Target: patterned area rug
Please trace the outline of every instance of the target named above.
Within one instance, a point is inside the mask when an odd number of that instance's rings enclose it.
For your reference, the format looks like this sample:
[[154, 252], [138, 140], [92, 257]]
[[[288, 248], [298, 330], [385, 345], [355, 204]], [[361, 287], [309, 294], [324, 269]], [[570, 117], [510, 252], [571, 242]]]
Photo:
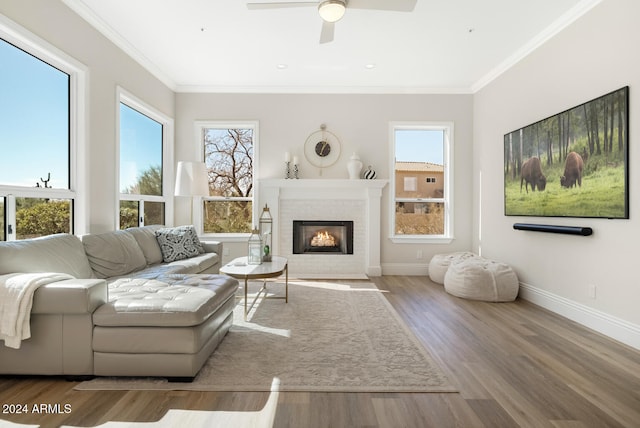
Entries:
[[[374, 284], [367, 282], [301, 281], [291, 280], [289, 284], [289, 303], [275, 299], [260, 299], [249, 315], [248, 321], [243, 321], [243, 304], [239, 303], [234, 314], [234, 324], [226, 337], [199, 373], [193, 383], [170, 383], [163, 379], [98, 378], [79, 384], [75, 390], [107, 390], [120, 389], [222, 391], [271, 391], [378, 392], [455, 392], [454, 388], [427, 351], [400, 319], [383, 294]], [[284, 286], [279, 283], [270, 283], [269, 295], [282, 295]]]

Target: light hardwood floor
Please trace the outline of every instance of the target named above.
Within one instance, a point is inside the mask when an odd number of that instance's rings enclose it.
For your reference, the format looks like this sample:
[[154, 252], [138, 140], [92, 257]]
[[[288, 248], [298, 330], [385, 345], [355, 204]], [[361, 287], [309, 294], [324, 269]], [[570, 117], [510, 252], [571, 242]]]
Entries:
[[[616, 342], [525, 301], [497, 304], [462, 300], [446, 294], [442, 287], [423, 277], [388, 276], [373, 279], [401, 316], [450, 376], [460, 393], [435, 394], [367, 393], [249, 393], [118, 391], [73, 391], [74, 383], [63, 379], [0, 377], [0, 405], [25, 404], [30, 407], [30, 414], [0, 414], [0, 423], [14, 423], [56, 427], [61, 425], [78, 426], [94, 426], [109, 422], [164, 422], [164, 426], [204, 426], [239, 427], [252, 418], [262, 426], [271, 426], [270, 412], [275, 410], [274, 427], [544, 427], [567, 428], [592, 427], [640, 427], [640, 352]], [[60, 413], [32, 414], [32, 405], [61, 404]], [[70, 405], [66, 414], [64, 404]]]

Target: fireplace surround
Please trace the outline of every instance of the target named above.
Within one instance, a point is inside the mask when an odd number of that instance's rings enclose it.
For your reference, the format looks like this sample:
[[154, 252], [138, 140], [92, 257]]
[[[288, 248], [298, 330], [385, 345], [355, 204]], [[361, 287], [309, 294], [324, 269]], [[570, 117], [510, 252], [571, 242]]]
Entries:
[[[273, 253], [289, 258], [289, 273], [302, 278], [365, 278], [369, 276], [381, 276], [382, 272], [380, 260], [381, 230], [381, 203], [382, 191], [389, 181], [384, 179], [366, 180], [334, 179], [262, 179], [259, 183], [259, 197], [261, 206], [267, 203], [271, 209], [273, 219]], [[293, 220], [308, 220], [353, 221], [353, 254], [317, 253], [293, 254]]]

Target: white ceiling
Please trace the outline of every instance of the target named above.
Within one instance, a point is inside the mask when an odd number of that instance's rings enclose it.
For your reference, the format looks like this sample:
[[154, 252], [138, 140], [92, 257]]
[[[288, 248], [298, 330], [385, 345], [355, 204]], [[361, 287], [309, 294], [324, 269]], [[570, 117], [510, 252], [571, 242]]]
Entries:
[[70, 7], [134, 58], [172, 89], [179, 92], [316, 93], [473, 93], [602, 0], [418, 0], [413, 12], [400, 12], [348, 9], [344, 17], [336, 23], [334, 42], [319, 44], [321, 21], [314, 6], [307, 7], [249, 10], [243, 0], [62, 0]]

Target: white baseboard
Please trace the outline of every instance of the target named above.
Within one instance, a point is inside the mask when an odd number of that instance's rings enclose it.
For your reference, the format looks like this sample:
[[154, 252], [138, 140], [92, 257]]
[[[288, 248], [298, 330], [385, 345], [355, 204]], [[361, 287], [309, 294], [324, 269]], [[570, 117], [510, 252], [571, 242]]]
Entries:
[[614, 339], [634, 348], [640, 349], [640, 326], [634, 324], [576, 302], [554, 294], [525, 283], [520, 283], [520, 288], [519, 297], [567, 318]]
[[382, 265], [382, 275], [396, 275], [419, 276], [428, 276], [428, 263], [387, 263]]

